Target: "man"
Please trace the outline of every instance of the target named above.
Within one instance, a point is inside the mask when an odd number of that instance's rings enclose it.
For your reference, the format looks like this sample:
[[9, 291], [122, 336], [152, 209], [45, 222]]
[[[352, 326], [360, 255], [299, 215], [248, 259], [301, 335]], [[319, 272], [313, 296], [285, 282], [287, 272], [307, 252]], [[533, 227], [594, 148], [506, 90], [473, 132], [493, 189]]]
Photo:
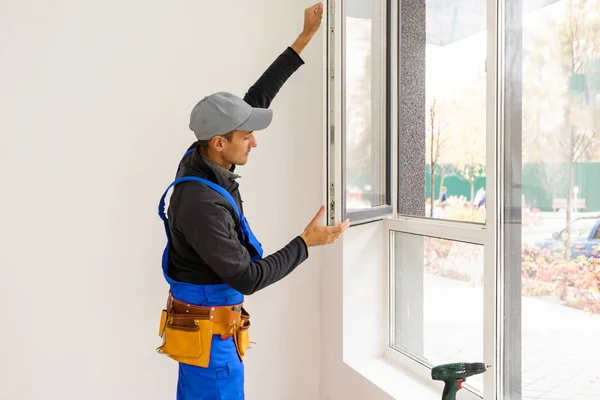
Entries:
[[[162, 312], [159, 333], [164, 342], [157, 350], [179, 362], [177, 400], [207, 400], [244, 399], [244, 367], [242, 361], [249, 344], [249, 315], [243, 307], [244, 295], [250, 295], [284, 278], [308, 257], [308, 247], [333, 243], [348, 227], [348, 220], [332, 228], [318, 223], [324, 212], [323, 206], [303, 232], [278, 251], [264, 258], [261, 245], [252, 232], [243, 213], [242, 203], [236, 180], [235, 165], [246, 165], [251, 149], [258, 146], [253, 132], [268, 128], [272, 119], [272, 112], [268, 107], [287, 79], [305, 62], [299, 56], [320, 27], [323, 7], [321, 2], [305, 10], [304, 29], [295, 42], [278, 57], [248, 91], [243, 100], [232, 94], [221, 92], [205, 97], [192, 110], [189, 127], [198, 138], [181, 160], [175, 181], [166, 190], [159, 205], [159, 214], [164, 221], [168, 240], [163, 257], [163, 274], [171, 286], [166, 309]], [[164, 214], [165, 195], [174, 186], [167, 219]]]

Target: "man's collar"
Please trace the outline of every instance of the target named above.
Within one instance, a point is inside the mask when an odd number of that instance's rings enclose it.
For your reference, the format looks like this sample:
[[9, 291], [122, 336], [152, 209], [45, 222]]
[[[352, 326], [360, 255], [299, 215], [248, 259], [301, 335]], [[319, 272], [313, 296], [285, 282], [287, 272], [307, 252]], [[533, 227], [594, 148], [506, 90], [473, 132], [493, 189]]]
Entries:
[[234, 168], [232, 166], [232, 170], [228, 170], [224, 168], [199, 151], [200, 150], [196, 150], [196, 152], [208, 166], [210, 166], [213, 171], [218, 175], [226, 180], [232, 181], [236, 179], [241, 177], [241, 176], [233, 172]]

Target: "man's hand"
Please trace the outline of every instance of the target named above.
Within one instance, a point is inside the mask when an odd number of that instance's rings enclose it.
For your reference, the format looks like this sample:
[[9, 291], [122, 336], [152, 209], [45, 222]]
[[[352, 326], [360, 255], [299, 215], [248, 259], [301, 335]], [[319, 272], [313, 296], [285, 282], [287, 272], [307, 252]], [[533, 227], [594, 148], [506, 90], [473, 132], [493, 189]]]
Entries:
[[301, 236], [308, 247], [319, 246], [334, 243], [346, 230], [349, 226], [349, 219], [335, 226], [326, 226], [320, 225], [320, 221], [325, 211], [325, 207], [322, 205], [318, 212], [305, 229]]
[[323, 4], [324, 3], [320, 2], [306, 9], [304, 13], [304, 27], [301, 35], [306, 35], [307, 37], [312, 38], [319, 28], [321, 24], [322, 17], [323, 11]]
[[297, 54], [300, 54], [313, 37], [318, 30], [321, 24], [323, 11], [323, 3], [320, 2], [304, 10], [304, 25], [301, 33], [295, 42], [291, 46]]

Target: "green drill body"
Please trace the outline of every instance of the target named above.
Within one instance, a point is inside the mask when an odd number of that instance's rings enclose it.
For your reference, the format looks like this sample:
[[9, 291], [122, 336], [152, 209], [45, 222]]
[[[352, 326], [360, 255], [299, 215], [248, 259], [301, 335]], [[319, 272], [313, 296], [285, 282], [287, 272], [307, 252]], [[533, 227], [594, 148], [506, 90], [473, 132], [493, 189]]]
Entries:
[[442, 400], [456, 400], [456, 393], [462, 388], [462, 384], [466, 379], [468, 377], [485, 372], [487, 366], [483, 363], [451, 363], [437, 366], [432, 369], [431, 375], [433, 380], [444, 381], [445, 385], [442, 397]]

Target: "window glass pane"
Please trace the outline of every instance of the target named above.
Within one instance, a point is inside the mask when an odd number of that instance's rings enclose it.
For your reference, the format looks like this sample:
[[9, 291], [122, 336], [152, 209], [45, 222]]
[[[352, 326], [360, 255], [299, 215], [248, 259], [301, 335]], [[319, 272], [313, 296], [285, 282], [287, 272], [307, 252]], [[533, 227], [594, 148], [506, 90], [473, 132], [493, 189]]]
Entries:
[[[425, 122], [425, 133], [417, 132], [423, 141], [425, 186], [422, 213], [410, 211], [413, 215], [485, 223], [486, 185], [486, 81], [485, 62], [487, 55], [486, 20], [486, 0], [463, 1], [451, 0], [428, 0], [427, 4], [426, 23], [426, 99], [424, 112]], [[411, 186], [400, 183], [400, 190], [414, 190]], [[403, 157], [401, 147], [399, 157]]]
[[384, 64], [386, 55], [385, 50], [385, 38], [384, 19], [379, 11], [384, 3], [380, 0], [351, 0], [344, 3], [345, 16], [344, 37], [344, 100], [345, 104], [344, 115], [346, 210], [363, 209], [386, 204], [386, 137]]
[[[600, 217], [600, 2], [596, 0], [564, 0], [533, 8], [524, 3], [515, 9], [516, 2], [505, 0], [507, 8], [505, 38], [508, 63], [518, 60], [516, 65], [506, 66], [505, 142], [510, 144], [505, 149], [505, 195], [507, 220], [505, 265], [513, 279], [505, 281], [505, 296], [511, 305], [507, 309], [507, 320], [521, 325], [521, 341], [507, 330], [507, 347], [513, 349], [504, 356], [508, 365], [521, 355], [520, 376], [510, 376], [514, 394], [520, 384], [523, 398], [550, 398], [558, 400], [600, 398], [600, 261], [596, 233]], [[557, 379], [560, 370], [569, 375]]]
[[[483, 246], [467, 243], [405, 233], [394, 232], [394, 340], [392, 344], [396, 349], [409, 354], [430, 366], [454, 362], [483, 362]], [[477, 391], [482, 392], [484, 378], [480, 375], [469, 378], [466, 383]]]

